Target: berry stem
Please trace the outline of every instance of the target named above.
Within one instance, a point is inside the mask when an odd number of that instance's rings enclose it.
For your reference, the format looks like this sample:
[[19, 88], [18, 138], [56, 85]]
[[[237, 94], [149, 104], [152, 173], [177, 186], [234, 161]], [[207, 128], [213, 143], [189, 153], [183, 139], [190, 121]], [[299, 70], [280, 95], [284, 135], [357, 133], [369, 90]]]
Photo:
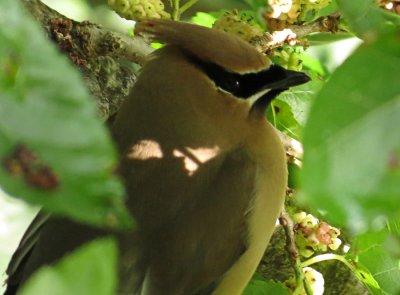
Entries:
[[173, 20], [178, 21], [180, 18], [180, 0], [173, 0], [173, 9], [172, 16]]
[[330, 260], [337, 260], [342, 262], [343, 263], [353, 271], [355, 271], [355, 267], [344, 257], [341, 255], [330, 253], [326, 253], [328, 254], [324, 254], [318, 255], [307, 260], [301, 263], [302, 268], [303, 267], [306, 267], [319, 262]]
[[200, 0], [190, 0], [188, 1], [184, 4], [182, 6], [179, 11], [180, 14], [182, 14], [191, 7], [199, 1]]

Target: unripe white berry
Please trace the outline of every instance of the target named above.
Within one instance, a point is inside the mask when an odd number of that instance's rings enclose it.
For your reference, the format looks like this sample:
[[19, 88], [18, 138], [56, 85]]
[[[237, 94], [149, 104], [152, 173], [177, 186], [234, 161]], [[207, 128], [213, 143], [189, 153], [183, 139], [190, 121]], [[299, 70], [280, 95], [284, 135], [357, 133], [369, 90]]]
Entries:
[[303, 211], [304, 212], [300, 212], [293, 214], [293, 221], [296, 223], [300, 223], [307, 215], [307, 213]]
[[310, 267], [304, 267], [303, 270], [305, 278], [308, 282], [312, 290], [314, 295], [323, 295], [324, 291], [324, 280], [323, 275], [314, 269]]
[[335, 251], [336, 250], [339, 248], [342, 243], [342, 241], [338, 238], [333, 238], [332, 241], [332, 243], [328, 245], [330, 249]]

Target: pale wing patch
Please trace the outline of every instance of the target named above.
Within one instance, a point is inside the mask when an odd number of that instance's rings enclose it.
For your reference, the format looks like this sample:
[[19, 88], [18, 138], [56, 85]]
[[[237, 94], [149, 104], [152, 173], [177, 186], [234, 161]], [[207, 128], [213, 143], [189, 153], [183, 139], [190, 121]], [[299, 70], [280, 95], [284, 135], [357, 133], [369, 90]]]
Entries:
[[268, 93], [272, 89], [265, 89], [258, 92], [247, 98], [243, 99], [244, 98], [239, 98], [235, 96], [231, 93], [217, 86], [218, 90], [231, 96], [235, 99], [239, 101], [245, 101], [250, 107], [251, 108], [256, 101], [264, 95]]
[[196, 172], [200, 165], [205, 163], [219, 155], [221, 149], [217, 146], [209, 148], [203, 147], [195, 149], [187, 147], [183, 149], [185, 150], [175, 149], [173, 151], [173, 156], [178, 158], [182, 158], [185, 166], [186, 171], [187, 171], [189, 176], [192, 176]]
[[141, 140], [131, 148], [127, 155], [128, 159], [138, 160], [159, 159], [163, 158], [163, 154], [162, 150], [160, 146], [156, 141], [150, 140]]

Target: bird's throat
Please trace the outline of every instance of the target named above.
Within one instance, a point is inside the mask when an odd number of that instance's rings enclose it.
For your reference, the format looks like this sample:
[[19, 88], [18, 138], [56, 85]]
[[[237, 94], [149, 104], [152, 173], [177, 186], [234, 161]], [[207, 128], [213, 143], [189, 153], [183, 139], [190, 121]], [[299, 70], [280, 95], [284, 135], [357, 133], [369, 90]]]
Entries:
[[265, 112], [272, 100], [278, 96], [281, 93], [287, 89], [283, 89], [281, 88], [279, 89], [273, 89], [267, 92], [254, 102], [252, 105], [250, 112], [251, 115], [260, 115], [264, 116]]

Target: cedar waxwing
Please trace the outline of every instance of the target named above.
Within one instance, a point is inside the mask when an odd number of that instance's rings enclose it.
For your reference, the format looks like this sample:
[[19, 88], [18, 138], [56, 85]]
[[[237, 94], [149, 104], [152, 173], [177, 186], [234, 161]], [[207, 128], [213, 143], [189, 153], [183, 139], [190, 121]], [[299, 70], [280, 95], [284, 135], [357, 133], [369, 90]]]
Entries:
[[[268, 59], [245, 41], [221, 31], [184, 23], [162, 20], [149, 20], [137, 24], [136, 32], [148, 34], [167, 45], [153, 54], [142, 70], [132, 92], [121, 108], [112, 127], [112, 132], [121, 154], [120, 173], [124, 180], [127, 191], [127, 205], [137, 222], [137, 227], [131, 232], [117, 234], [120, 253], [120, 281], [119, 294], [135, 294], [154, 295], [221, 294], [228, 295], [241, 294], [254, 273], [274, 230], [276, 220], [282, 208], [287, 182], [287, 173], [284, 149], [275, 129], [265, 120], [265, 110], [272, 99], [289, 87], [307, 82], [309, 78], [303, 73], [286, 70], [270, 63]], [[38, 267], [51, 263], [83, 243], [106, 233], [65, 219], [52, 217], [40, 213], [29, 227], [8, 267], [8, 294], [14, 294], [18, 288]]]

